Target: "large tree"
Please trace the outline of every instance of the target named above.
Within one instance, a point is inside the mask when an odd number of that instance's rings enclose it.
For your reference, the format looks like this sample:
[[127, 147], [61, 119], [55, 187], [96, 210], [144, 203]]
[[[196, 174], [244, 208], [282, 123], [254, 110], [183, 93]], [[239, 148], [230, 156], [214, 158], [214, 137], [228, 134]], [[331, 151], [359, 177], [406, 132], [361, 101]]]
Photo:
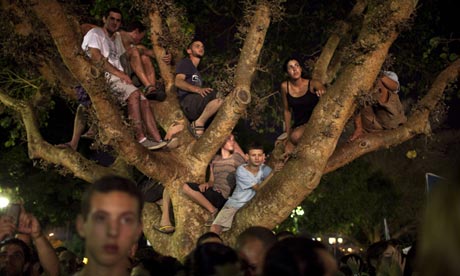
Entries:
[[[67, 169], [76, 177], [91, 183], [103, 175], [116, 174], [132, 177], [132, 167], [148, 176], [160, 180], [172, 197], [176, 230], [172, 236], [153, 231], [152, 225], [158, 222], [161, 211], [153, 204], [147, 204], [144, 213], [144, 233], [159, 252], [182, 258], [194, 245], [196, 237], [208, 230], [203, 226], [207, 216], [204, 210], [183, 195], [179, 188], [187, 181], [203, 181], [209, 161], [246, 111], [253, 95], [255, 77], [261, 66], [260, 61], [266, 35], [272, 20], [280, 18], [283, 1], [247, 1], [238, 34], [242, 37], [239, 54], [228, 59], [234, 61], [232, 76], [227, 81], [224, 104], [203, 136], [196, 141], [186, 130], [177, 134], [181, 145], [175, 150], [149, 152], [136, 142], [120, 108], [111, 97], [104, 80], [101, 65], [89, 63], [80, 49], [81, 36], [78, 19], [58, 1], [48, 0], [31, 4], [2, 1], [3, 12], [13, 16], [9, 23], [15, 37], [25, 41], [20, 55], [10, 59], [12, 63], [22, 59], [33, 62], [30, 69], [16, 72], [24, 83], [34, 88], [33, 95], [26, 95], [1, 87], [0, 102], [14, 113], [19, 115], [26, 132], [29, 157]], [[428, 90], [411, 111], [407, 123], [393, 130], [372, 134], [352, 143], [338, 143], [344, 129], [357, 106], [356, 99], [363, 98], [372, 88], [393, 43], [401, 32], [407, 32], [417, 4], [415, 0], [381, 1], [357, 0], [347, 19], [338, 23], [336, 31], [331, 34], [314, 65], [313, 76], [328, 85], [327, 92], [316, 107], [293, 157], [287, 162], [282, 171], [276, 173], [250, 203], [238, 212], [233, 228], [222, 236], [231, 243], [240, 232], [252, 224], [273, 228], [289, 216], [292, 210], [316, 188], [323, 175], [334, 170], [367, 153], [401, 143], [421, 134], [430, 133], [429, 116], [441, 98], [445, 89], [459, 74], [460, 60], [453, 62], [436, 77]], [[50, 100], [50, 89], [71, 97], [75, 84], [81, 84], [90, 95], [101, 142], [112, 147], [117, 159], [111, 166], [100, 166], [72, 149], [57, 148], [44, 139], [40, 131], [38, 115]], [[167, 48], [177, 58], [190, 37], [183, 25], [184, 11], [169, 1], [137, 1], [149, 20], [151, 34], [150, 39], [157, 57], [161, 57]], [[183, 126], [187, 123], [176, 99], [172, 67], [157, 59], [159, 71], [166, 87], [167, 99], [161, 103], [151, 103], [159, 124], [166, 130], [173, 124]], [[27, 81], [34, 70], [42, 76], [39, 84]], [[279, 147], [274, 150], [272, 162], [279, 160]]]

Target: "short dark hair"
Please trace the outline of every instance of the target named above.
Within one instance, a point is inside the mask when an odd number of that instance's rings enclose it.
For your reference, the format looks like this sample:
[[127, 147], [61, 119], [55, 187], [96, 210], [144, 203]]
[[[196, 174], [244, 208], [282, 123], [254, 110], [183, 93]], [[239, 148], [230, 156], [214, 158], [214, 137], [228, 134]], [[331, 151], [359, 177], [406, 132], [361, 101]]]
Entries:
[[141, 33], [146, 31], [146, 26], [141, 22], [137, 20], [132, 22], [131, 22], [122, 28], [126, 31], [129, 32], [131, 32], [137, 29], [137, 30]]
[[319, 254], [319, 250], [327, 250], [324, 244], [304, 237], [290, 237], [280, 241], [270, 248], [266, 255], [263, 271], [263, 275], [269, 276], [282, 275], [287, 276], [302, 275], [324, 275], [325, 269], [323, 262]]
[[259, 226], [252, 226], [243, 231], [237, 238], [236, 244], [236, 248], [238, 249], [248, 242], [254, 240], [260, 240], [265, 248], [268, 249], [275, 244], [277, 240], [275, 235], [272, 231], [265, 227]]
[[187, 45], [187, 49], [190, 49], [193, 43], [198, 42], [200, 42], [204, 44], [202, 40], [198, 39], [194, 39]]
[[110, 175], [103, 177], [98, 180], [87, 189], [83, 195], [81, 203], [81, 214], [86, 221], [86, 219], [91, 207], [90, 204], [91, 199], [94, 193], [98, 192], [101, 193], [107, 193], [115, 191], [123, 192], [137, 199], [139, 206], [138, 210], [140, 216], [143, 208], [143, 198], [142, 194], [134, 182], [128, 179], [123, 177]]
[[27, 263], [31, 261], [32, 255], [31, 249], [25, 242], [21, 240], [16, 238], [11, 238], [13, 239], [8, 239], [1, 242], [0, 245], [0, 249], [8, 245], [16, 245], [20, 247], [23, 252], [25, 262]]
[[107, 17], [106, 18], [110, 15], [111, 12], [120, 14], [122, 17], [123, 19], [123, 14], [121, 10], [117, 8], [113, 7], [109, 8], [108, 8], [103, 15], [103, 17]]
[[247, 148], [246, 154], [247, 152], [248, 154], [250, 150], [260, 150], [264, 151], [264, 147], [260, 143], [256, 142], [251, 142], [253, 143], [250, 143], [248, 147]]
[[216, 233], [212, 232], [207, 232], [203, 234], [197, 239], [197, 246], [203, 244], [203, 240], [204, 241], [209, 238], [216, 238], [222, 241], [223, 242], [222, 238]]

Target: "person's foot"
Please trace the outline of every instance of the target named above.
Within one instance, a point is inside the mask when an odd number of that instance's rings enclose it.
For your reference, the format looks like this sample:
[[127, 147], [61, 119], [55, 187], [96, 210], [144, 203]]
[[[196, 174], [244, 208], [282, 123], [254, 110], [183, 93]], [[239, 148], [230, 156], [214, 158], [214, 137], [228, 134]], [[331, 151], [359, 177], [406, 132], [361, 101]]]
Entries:
[[203, 135], [205, 130], [204, 126], [197, 126], [195, 120], [188, 125], [188, 128], [191, 134], [197, 139], [198, 139]]
[[150, 150], [154, 150], [162, 148], [166, 146], [168, 144], [165, 141], [157, 142], [152, 141], [148, 139], [146, 139], [141, 142], [138, 142], [145, 147]]
[[214, 221], [217, 215], [218, 211], [218, 210], [217, 208], [214, 212], [210, 213], [209, 217], [205, 223], [205, 226], [210, 227]]
[[169, 140], [165, 140], [166, 143], [167, 141], [167, 146], [165, 146], [169, 149], [173, 149], [178, 147], [179, 145], [179, 143], [178, 138], [174, 137], [173, 138]]
[[355, 130], [354, 132], [348, 140], [348, 142], [352, 142], [358, 139], [363, 136], [364, 132], [361, 130]]

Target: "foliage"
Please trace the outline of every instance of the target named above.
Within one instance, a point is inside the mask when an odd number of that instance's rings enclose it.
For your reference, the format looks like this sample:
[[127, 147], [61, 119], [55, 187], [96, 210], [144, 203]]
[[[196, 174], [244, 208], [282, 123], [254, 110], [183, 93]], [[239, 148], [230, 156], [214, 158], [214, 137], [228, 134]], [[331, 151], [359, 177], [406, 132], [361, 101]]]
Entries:
[[[375, 226], [380, 225], [383, 231], [383, 219], [390, 221], [397, 219], [396, 207], [404, 203], [394, 182], [380, 172], [373, 169], [369, 163], [361, 160], [357, 160], [343, 168], [324, 176], [320, 185], [311, 195], [301, 203], [302, 214], [297, 213], [280, 225], [278, 230], [288, 230], [298, 232], [305, 232], [316, 236], [331, 233], [339, 233], [343, 236], [355, 237], [363, 244], [369, 244], [369, 233], [373, 232]], [[293, 227], [296, 223], [298, 228]]]
[[[51, 226], [62, 225], [63, 222], [69, 221], [73, 221], [79, 209], [79, 203], [82, 192], [86, 184], [79, 180], [69, 177], [65, 177], [51, 170], [47, 171], [34, 167], [34, 162], [29, 159], [27, 155], [27, 151], [22, 144], [9, 149], [1, 148], [0, 165], [3, 169], [0, 172], [0, 180], [1, 188], [7, 190], [16, 191], [13, 196], [20, 197], [24, 204], [26, 210], [33, 213], [43, 225]], [[63, 206], [65, 206], [65, 210], [63, 213]]]

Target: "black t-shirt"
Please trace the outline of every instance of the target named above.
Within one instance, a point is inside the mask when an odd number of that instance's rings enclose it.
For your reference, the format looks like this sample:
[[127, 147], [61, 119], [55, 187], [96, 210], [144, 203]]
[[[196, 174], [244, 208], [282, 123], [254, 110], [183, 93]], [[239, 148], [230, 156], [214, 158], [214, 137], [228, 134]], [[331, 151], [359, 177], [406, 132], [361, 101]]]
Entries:
[[[185, 76], [185, 80], [186, 82], [195, 86], [201, 87], [202, 85], [202, 78], [200, 73], [189, 58], [183, 58], [179, 63], [176, 68], [176, 74], [184, 74]], [[186, 95], [191, 92], [177, 88], [177, 93], [180, 98], [182, 98], [186, 96]]]

